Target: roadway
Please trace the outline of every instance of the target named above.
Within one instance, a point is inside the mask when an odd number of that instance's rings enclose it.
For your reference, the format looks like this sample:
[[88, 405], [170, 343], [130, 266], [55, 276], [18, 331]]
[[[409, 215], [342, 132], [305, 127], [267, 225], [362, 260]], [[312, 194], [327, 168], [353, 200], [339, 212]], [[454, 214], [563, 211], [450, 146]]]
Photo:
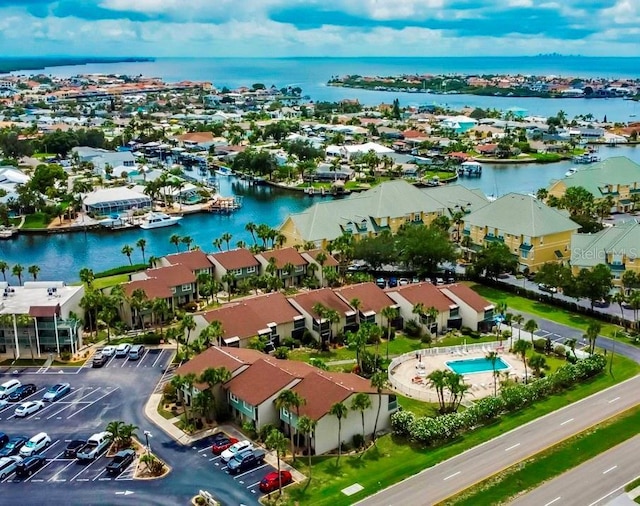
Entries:
[[[369, 506], [386, 506], [398, 504], [425, 504], [425, 500], [430, 504], [437, 503], [497, 473], [506, 468], [534, 455], [567, 438], [640, 403], [640, 375], [630, 379], [528, 423], [421, 472], [358, 503]], [[574, 501], [573, 504], [582, 504]]]
[[579, 504], [593, 506], [606, 504], [612, 497], [620, 494], [625, 484], [636, 478], [640, 472], [637, 463], [637, 456], [640, 452], [640, 435], [629, 440], [565, 473], [510, 503], [515, 506], [558, 506]]

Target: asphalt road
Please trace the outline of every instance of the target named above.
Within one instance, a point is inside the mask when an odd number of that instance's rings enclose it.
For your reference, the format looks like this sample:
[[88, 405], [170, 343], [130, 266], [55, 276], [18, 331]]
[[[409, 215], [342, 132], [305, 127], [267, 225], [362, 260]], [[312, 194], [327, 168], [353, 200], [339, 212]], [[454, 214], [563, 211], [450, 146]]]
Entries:
[[[506, 468], [545, 449], [583, 430], [636, 405], [640, 402], [640, 375], [526, 424], [437, 465], [423, 471], [358, 503], [369, 506], [384, 506], [404, 504], [431, 504], [439, 502]], [[573, 504], [583, 504], [574, 500]]]
[[638, 465], [638, 454], [640, 454], [640, 435], [613, 448], [552, 480], [511, 503], [518, 506], [559, 506], [576, 504], [594, 506], [606, 504], [613, 497], [620, 494], [625, 484], [636, 478], [640, 473], [640, 469]]

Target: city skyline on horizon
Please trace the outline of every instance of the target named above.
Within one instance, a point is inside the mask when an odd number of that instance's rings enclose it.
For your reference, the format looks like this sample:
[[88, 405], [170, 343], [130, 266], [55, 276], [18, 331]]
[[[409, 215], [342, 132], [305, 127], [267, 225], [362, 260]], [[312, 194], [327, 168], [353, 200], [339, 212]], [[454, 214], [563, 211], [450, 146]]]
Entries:
[[216, 57], [380, 57], [533, 56], [559, 53], [581, 56], [640, 56], [636, 39], [640, 31], [640, 3], [632, 0], [592, 0], [587, 7], [582, 0], [549, 1], [519, 0], [369, 0], [246, 0], [240, 9], [234, 0], [191, 0], [188, 4], [178, 0], [0, 0], [0, 56], [61, 56]]

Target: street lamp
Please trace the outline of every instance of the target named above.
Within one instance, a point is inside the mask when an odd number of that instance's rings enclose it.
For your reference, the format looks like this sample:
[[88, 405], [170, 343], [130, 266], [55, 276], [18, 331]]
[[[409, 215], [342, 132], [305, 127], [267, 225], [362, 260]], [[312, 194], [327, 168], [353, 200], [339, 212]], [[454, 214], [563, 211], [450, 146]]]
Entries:
[[151, 453], [150, 452], [149, 438], [152, 437], [153, 437], [150, 431], [146, 430], [145, 429], [144, 434], [146, 441], [146, 446], [147, 454]]

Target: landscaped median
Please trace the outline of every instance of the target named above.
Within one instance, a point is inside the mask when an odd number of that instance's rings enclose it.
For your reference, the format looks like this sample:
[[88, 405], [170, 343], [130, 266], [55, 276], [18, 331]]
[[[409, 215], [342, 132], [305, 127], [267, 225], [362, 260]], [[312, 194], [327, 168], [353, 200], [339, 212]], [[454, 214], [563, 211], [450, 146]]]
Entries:
[[[376, 446], [372, 446], [363, 454], [345, 455], [338, 462], [336, 457], [315, 457], [310, 471], [302, 458], [295, 463], [302, 473], [311, 477], [310, 482], [295, 486], [286, 492], [286, 504], [301, 503], [319, 505], [349, 505], [438, 463], [453, 457], [471, 448], [525, 424], [530, 421], [634, 376], [640, 372], [640, 365], [623, 357], [616, 357], [613, 367], [613, 377], [605, 372], [557, 395], [545, 398], [519, 411], [502, 415], [498, 421], [475, 430], [463, 433], [450, 443], [435, 447], [425, 447], [399, 436], [391, 434], [378, 438]], [[349, 496], [343, 494], [342, 490], [357, 483], [363, 487], [361, 491]]]
[[583, 463], [637, 435], [640, 422], [640, 407], [636, 407], [576, 435], [550, 448], [512, 466], [492, 477], [485, 480], [440, 504], [448, 506], [474, 506], [480, 504], [504, 504], [517, 495], [521, 495], [547, 481]]

